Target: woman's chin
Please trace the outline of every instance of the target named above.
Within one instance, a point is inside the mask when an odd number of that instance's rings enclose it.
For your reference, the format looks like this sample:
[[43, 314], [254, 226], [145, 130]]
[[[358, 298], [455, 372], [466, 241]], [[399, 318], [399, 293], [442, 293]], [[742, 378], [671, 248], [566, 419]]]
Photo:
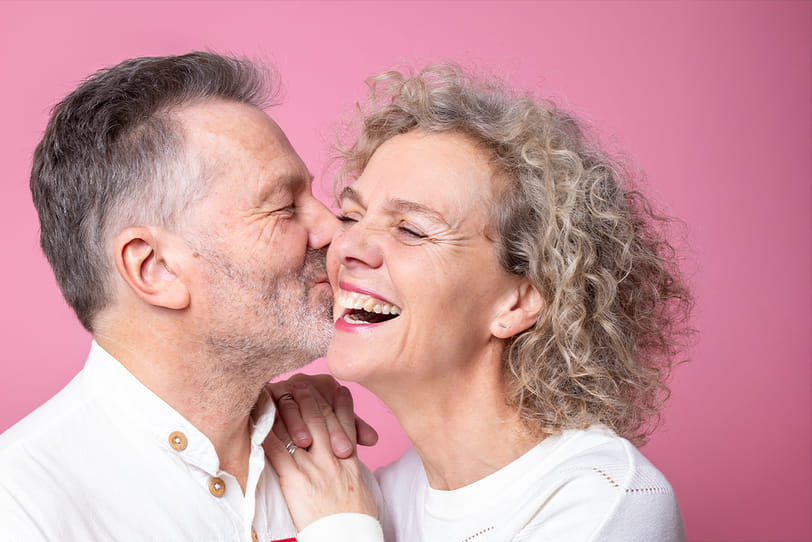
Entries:
[[335, 378], [346, 381], [353, 382], [362, 383], [370, 371], [370, 367], [364, 358], [368, 355], [366, 352], [352, 352], [331, 343], [326, 354], [325, 359], [326, 364], [329, 371]]

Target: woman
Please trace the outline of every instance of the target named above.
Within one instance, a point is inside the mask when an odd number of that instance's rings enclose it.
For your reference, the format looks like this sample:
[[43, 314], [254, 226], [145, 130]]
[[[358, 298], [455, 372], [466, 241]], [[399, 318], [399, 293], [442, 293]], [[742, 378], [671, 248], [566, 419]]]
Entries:
[[[624, 168], [601, 152], [581, 122], [552, 104], [513, 94], [498, 83], [478, 81], [452, 66], [438, 66], [413, 76], [390, 72], [375, 78], [359, 138], [343, 155], [340, 227], [328, 253], [328, 269], [335, 296], [335, 332], [326, 361], [336, 378], [358, 382], [380, 397], [396, 416], [414, 446], [401, 459], [376, 473], [387, 504], [387, 540], [436, 541], [558, 540], [676, 541], [685, 539], [679, 510], [669, 482], [632, 445], [645, 442], [668, 391], [664, 382], [690, 330], [686, 325], [691, 300], [663, 231], [666, 220], [655, 216]], [[272, 459], [283, 481], [312, 466], [306, 450]], [[308, 507], [307, 499], [290, 493], [290, 508]]]

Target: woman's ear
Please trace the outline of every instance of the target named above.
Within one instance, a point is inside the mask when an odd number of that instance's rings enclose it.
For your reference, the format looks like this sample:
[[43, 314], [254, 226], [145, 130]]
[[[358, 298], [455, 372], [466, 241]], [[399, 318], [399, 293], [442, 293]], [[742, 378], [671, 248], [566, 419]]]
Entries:
[[134, 293], [145, 302], [154, 306], [180, 310], [188, 307], [190, 300], [189, 290], [174, 268], [174, 261], [181, 261], [173, 251], [173, 243], [161, 243], [164, 232], [145, 227], [130, 227], [120, 232], [115, 241], [115, 259], [116, 267], [120, 275]]
[[502, 339], [509, 339], [534, 325], [543, 307], [543, 299], [540, 293], [526, 278], [522, 278], [510, 292], [501, 311], [494, 320], [490, 330], [493, 336]]

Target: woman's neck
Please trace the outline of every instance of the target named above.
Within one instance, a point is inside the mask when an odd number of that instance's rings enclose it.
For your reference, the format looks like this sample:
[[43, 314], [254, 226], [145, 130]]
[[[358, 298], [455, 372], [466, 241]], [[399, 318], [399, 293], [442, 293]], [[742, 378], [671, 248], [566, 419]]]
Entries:
[[399, 382], [390, 389], [378, 386], [373, 390], [392, 410], [421, 458], [431, 487], [442, 490], [456, 489], [480, 480], [505, 466], [522, 455], [543, 438], [529, 430], [520, 418], [517, 409], [507, 404], [503, 379], [497, 370], [481, 370], [442, 379], [431, 378], [424, 382]]

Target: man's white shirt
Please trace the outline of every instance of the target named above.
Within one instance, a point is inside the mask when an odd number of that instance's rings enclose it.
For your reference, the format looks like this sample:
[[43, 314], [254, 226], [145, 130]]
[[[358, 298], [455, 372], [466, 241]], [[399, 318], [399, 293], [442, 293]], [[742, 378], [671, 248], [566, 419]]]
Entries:
[[[213, 444], [198, 429], [140, 382], [94, 341], [85, 367], [64, 389], [0, 437], [0, 540], [27, 541], [37, 540], [198, 541], [272, 541], [298, 537], [273, 470], [264, 455], [262, 443], [272, 428], [276, 407], [267, 393], [261, 397], [252, 414], [251, 447], [247, 482], [244, 494], [235, 478], [221, 470]], [[380, 539], [380, 524], [372, 517], [359, 514], [341, 514], [320, 520], [298, 534], [299, 542]], [[381, 503], [378, 487], [372, 489]], [[367, 470], [367, 480], [375, 484]]]

